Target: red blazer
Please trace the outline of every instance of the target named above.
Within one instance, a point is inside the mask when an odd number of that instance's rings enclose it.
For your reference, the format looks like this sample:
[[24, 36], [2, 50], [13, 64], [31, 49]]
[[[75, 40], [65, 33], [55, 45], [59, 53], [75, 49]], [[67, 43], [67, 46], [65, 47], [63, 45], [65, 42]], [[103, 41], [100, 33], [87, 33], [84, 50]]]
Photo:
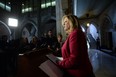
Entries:
[[65, 42], [62, 47], [62, 54], [63, 60], [58, 63], [59, 66], [64, 69], [71, 75], [75, 77], [86, 77], [93, 72], [91, 63], [90, 62], [88, 56], [87, 46], [85, 34], [81, 31], [83, 30], [76, 29], [72, 32], [70, 33], [72, 34], [70, 34]]

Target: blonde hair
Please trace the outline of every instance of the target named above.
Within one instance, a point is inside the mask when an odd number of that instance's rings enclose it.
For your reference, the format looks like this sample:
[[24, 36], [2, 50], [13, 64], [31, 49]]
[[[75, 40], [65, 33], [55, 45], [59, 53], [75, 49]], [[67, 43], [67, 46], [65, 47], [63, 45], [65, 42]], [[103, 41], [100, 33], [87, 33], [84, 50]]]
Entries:
[[67, 19], [69, 20], [71, 29], [75, 29], [76, 28], [81, 29], [78, 18], [77, 16], [73, 15], [69, 14], [71, 15], [64, 15], [62, 18], [62, 26], [64, 22], [63, 22], [65, 18], [69, 18]]

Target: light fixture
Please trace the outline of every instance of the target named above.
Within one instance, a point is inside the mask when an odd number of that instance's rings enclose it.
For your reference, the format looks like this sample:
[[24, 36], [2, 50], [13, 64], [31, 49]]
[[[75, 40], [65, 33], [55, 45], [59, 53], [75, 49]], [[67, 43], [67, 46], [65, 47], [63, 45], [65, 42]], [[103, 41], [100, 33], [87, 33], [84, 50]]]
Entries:
[[87, 23], [87, 27], [91, 26], [89, 25], [91, 24]]
[[17, 27], [18, 25], [18, 19], [12, 18], [8, 18], [8, 25], [12, 27]]

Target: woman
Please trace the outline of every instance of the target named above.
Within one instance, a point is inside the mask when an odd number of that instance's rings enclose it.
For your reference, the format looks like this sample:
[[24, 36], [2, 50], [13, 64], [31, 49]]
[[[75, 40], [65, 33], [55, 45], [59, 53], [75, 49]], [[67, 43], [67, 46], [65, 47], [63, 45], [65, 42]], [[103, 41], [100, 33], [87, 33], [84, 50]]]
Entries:
[[62, 61], [58, 61], [58, 65], [59, 67], [64, 69], [67, 73], [68, 74], [72, 77], [94, 77], [92, 66], [89, 60], [87, 48], [86, 37], [84, 33], [83, 33], [79, 24], [78, 18], [76, 16], [72, 15], [67, 15], [63, 16], [62, 20], [62, 24], [66, 33], [67, 35], [68, 33], [68, 36], [62, 47], [62, 55], [63, 59]]

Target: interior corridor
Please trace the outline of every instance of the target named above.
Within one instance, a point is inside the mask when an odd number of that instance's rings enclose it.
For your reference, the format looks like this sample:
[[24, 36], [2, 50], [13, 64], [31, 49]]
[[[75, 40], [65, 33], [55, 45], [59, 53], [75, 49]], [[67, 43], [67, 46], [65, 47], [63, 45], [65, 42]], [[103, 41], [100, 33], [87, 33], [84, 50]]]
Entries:
[[96, 76], [97, 77], [116, 77], [116, 72], [115, 74], [116, 68], [116, 56], [111, 54], [108, 54], [108, 52], [98, 50], [94, 49], [90, 49], [89, 51], [89, 55], [91, 62], [93, 66], [94, 72]]

